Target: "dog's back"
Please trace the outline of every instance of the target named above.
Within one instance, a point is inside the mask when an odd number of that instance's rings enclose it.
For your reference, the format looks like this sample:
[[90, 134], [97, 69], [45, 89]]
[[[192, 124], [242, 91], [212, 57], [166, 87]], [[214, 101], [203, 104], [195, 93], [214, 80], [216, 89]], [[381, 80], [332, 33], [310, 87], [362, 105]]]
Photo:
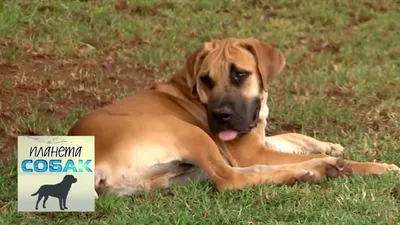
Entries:
[[32, 196], [34, 196], [38, 194], [48, 195], [52, 196], [52, 194], [57, 187], [56, 187], [58, 184], [54, 185], [43, 185], [39, 188], [37, 192], [31, 195]]
[[31, 195], [32, 196], [39, 194], [47, 196], [57, 197], [61, 197], [62, 195], [66, 195], [69, 191], [68, 185], [67, 185], [62, 182], [60, 182], [60, 183], [52, 185], [48, 184], [49, 185], [42, 185], [37, 192]]

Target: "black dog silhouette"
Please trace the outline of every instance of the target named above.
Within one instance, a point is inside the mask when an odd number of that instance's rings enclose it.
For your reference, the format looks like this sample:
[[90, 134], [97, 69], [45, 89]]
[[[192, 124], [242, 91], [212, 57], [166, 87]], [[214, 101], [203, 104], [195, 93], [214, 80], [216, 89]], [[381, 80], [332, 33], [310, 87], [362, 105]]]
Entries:
[[45, 204], [49, 196], [55, 197], [59, 199], [59, 205], [61, 210], [68, 209], [66, 206], [66, 200], [70, 189], [72, 184], [77, 182], [77, 179], [72, 175], [65, 175], [63, 179], [60, 183], [52, 185], [48, 184], [49, 185], [42, 185], [37, 192], [31, 195], [32, 196], [39, 194], [36, 204], [36, 205], [35, 209], [38, 210], [38, 205], [41, 199], [44, 197], [43, 206], [43, 208], [46, 208]]

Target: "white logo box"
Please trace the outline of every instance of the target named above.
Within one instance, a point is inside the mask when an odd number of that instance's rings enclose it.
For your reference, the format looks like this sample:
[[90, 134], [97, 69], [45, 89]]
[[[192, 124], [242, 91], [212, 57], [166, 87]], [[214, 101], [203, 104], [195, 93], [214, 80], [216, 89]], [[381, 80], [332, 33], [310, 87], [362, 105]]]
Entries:
[[[93, 212], [95, 207], [95, 199], [94, 192], [95, 188], [94, 179], [94, 165], [95, 161], [94, 146], [94, 136], [18, 136], [18, 211], [33, 212], [59, 212], [63, 211], [74, 212]], [[42, 206], [45, 201], [45, 208]]]

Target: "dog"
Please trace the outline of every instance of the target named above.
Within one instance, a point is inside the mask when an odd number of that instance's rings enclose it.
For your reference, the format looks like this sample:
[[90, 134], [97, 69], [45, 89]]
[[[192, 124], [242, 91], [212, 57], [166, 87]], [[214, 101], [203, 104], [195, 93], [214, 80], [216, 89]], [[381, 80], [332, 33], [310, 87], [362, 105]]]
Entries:
[[[340, 154], [343, 149], [340, 145], [321, 141], [299, 134], [291, 133], [268, 137], [264, 137], [264, 130], [268, 113], [267, 99], [268, 95], [268, 86], [273, 77], [281, 73], [286, 63], [283, 53], [266, 42], [253, 38], [240, 39], [229, 38], [204, 43], [187, 58], [185, 65], [170, 80], [157, 84], [134, 95], [97, 109], [81, 118], [70, 128], [68, 135], [95, 136], [95, 195], [106, 193], [122, 196], [130, 196], [158, 189], [166, 189], [175, 184], [185, 185], [190, 181], [198, 181], [211, 180], [218, 191], [240, 189], [263, 184], [283, 184], [292, 185], [299, 182], [317, 183], [326, 178], [337, 178], [355, 175], [378, 175], [388, 171], [398, 171], [399, 167], [393, 164], [370, 162], [359, 162], [333, 157], [330, 153]], [[295, 153], [299, 148], [319, 150], [320, 154], [299, 154]]]
[[66, 202], [70, 188], [71, 188], [72, 184], [77, 182], [77, 178], [76, 178], [72, 175], [65, 175], [63, 179], [60, 183], [52, 185], [48, 184], [49, 185], [43, 185], [38, 189], [39, 190], [30, 196], [34, 196], [38, 195], [38, 198], [36, 204], [35, 209], [38, 210], [38, 205], [42, 198], [44, 197], [43, 204], [43, 208], [46, 208], [45, 204], [49, 196], [51, 196], [59, 199], [59, 204], [60, 210], [68, 209], [66, 206]]

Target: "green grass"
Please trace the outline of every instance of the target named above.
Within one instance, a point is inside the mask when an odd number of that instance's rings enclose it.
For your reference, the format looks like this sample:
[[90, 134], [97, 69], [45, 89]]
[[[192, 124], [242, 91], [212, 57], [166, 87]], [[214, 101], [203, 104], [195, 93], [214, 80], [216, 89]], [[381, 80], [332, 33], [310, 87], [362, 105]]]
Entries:
[[[400, 48], [399, 36], [400, 6], [399, 1], [383, 0], [378, 2], [365, 0], [355, 1], [340, 0], [330, 1], [291, 1], [287, 0], [265, 1], [152, 0], [112, 1], [10, 0], [0, 3], [0, 149], [15, 150], [17, 135], [33, 134], [56, 135], [64, 134], [77, 118], [102, 105], [135, 92], [146, 85], [145, 81], [157, 81], [169, 78], [184, 62], [187, 55], [205, 41], [225, 37], [254, 37], [270, 42], [282, 51], [287, 58], [287, 68], [271, 83], [269, 106], [271, 110], [269, 128], [272, 133], [295, 130], [322, 140], [337, 142], [345, 146], [344, 157], [364, 161], [375, 160], [400, 164]], [[320, 185], [301, 185], [290, 187], [267, 185], [226, 193], [217, 193], [211, 183], [176, 187], [174, 197], [164, 196], [157, 192], [143, 197], [119, 198], [108, 196], [96, 201], [96, 213], [17, 213], [17, 175], [16, 158], [14, 154], [0, 166], [0, 224], [28, 224], [33, 223], [60, 224], [320, 224], [400, 224], [400, 181], [398, 175], [390, 174], [378, 177], [354, 177], [347, 179], [326, 181]]]

